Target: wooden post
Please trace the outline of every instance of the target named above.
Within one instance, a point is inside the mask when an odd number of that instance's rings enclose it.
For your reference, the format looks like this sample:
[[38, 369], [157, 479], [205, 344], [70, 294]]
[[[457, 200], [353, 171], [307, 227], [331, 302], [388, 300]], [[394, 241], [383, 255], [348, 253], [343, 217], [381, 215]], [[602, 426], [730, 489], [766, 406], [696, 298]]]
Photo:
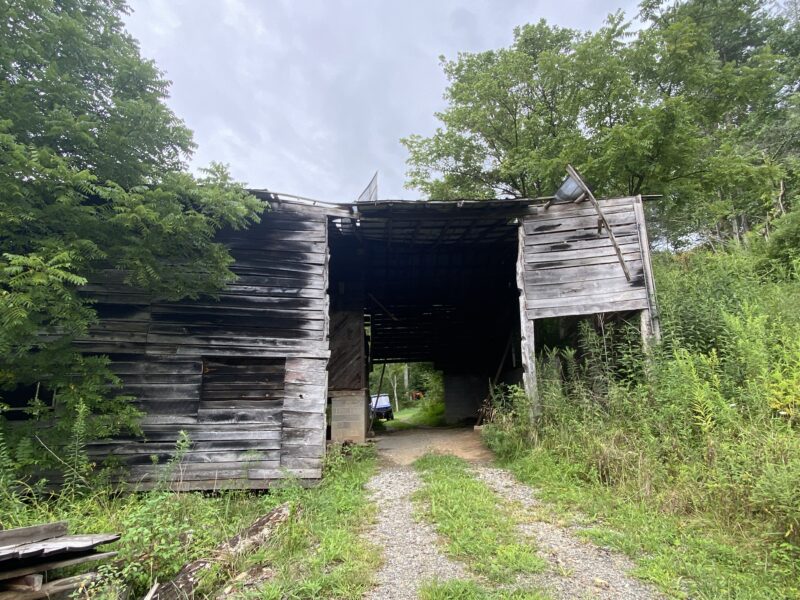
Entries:
[[643, 340], [643, 346], [647, 352], [651, 339], [658, 343], [661, 338], [660, 320], [656, 300], [655, 281], [653, 277], [649, 240], [645, 224], [643, 205], [641, 195], [637, 195], [634, 200], [634, 210], [637, 226], [637, 231], [642, 258], [643, 272], [648, 299], [649, 307], [641, 312], [641, 328]]
[[518, 253], [516, 269], [517, 284], [519, 291], [519, 306], [521, 330], [521, 360], [523, 367], [523, 382], [525, 390], [531, 400], [530, 418], [532, 422], [541, 415], [541, 408], [536, 377], [536, 365], [533, 322], [529, 317], [527, 306], [524, 276], [525, 268], [525, 241], [524, 220], [520, 220], [518, 232]]

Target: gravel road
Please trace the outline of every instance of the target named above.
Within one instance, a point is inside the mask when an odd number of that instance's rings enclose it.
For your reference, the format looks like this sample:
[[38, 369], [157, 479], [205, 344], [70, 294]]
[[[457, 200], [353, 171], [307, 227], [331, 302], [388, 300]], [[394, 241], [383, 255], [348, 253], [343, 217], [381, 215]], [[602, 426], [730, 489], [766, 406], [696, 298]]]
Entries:
[[412, 600], [417, 598], [417, 591], [422, 582], [435, 578], [440, 580], [469, 578], [468, 572], [462, 564], [452, 561], [441, 553], [437, 535], [429, 524], [415, 520], [411, 495], [420, 487], [421, 483], [413, 468], [408, 466], [387, 466], [367, 483], [367, 487], [378, 508], [376, 525], [369, 539], [384, 550], [384, 564], [376, 575], [377, 586], [364, 597], [370, 600]]
[[636, 566], [624, 555], [595, 545], [576, 536], [573, 530], [535, 519], [535, 510], [542, 505], [531, 488], [518, 482], [509, 471], [497, 468], [477, 467], [475, 476], [485, 483], [499, 496], [507, 501], [519, 503], [528, 515], [520, 529], [521, 533], [536, 544], [540, 555], [551, 563], [551, 567], [547, 572], [524, 578], [524, 582], [529, 582], [544, 588], [557, 598], [596, 598], [606, 600], [659, 599], [664, 597], [651, 587], [626, 574]]
[[446, 452], [467, 459], [473, 466], [475, 476], [489, 486], [504, 502], [515, 503], [521, 510], [520, 537], [536, 545], [540, 555], [549, 562], [550, 568], [544, 573], [521, 576], [510, 589], [544, 589], [557, 599], [653, 600], [664, 598], [651, 587], [627, 574], [634, 566], [626, 557], [580, 539], [570, 527], [562, 527], [540, 520], [536, 515], [542, 504], [531, 488], [516, 481], [508, 471], [490, 466], [491, 454], [482, 444], [478, 432], [463, 429], [411, 430], [381, 435], [377, 441], [382, 468], [368, 483], [367, 487], [378, 509], [376, 525], [369, 534], [370, 540], [383, 549], [384, 564], [376, 574], [376, 586], [364, 597], [370, 600], [415, 600], [420, 585], [428, 580], [471, 579], [486, 587], [492, 585], [472, 575], [464, 564], [454, 561], [443, 554], [438, 537], [431, 525], [415, 519], [411, 496], [422, 484], [410, 463], [427, 451]]

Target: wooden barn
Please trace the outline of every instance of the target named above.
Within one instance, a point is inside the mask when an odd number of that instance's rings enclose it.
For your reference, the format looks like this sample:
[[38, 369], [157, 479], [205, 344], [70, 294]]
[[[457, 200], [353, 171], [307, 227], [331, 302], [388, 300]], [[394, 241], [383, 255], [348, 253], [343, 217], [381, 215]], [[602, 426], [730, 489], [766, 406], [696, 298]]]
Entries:
[[[368, 423], [368, 369], [375, 363], [429, 361], [444, 372], [446, 417], [453, 422], [474, 418], [492, 380], [519, 381], [535, 396], [534, 341], [541, 320], [611, 313], [640, 317], [646, 336], [658, 331], [647, 236], [641, 196], [554, 204], [539, 200], [435, 201], [372, 201], [349, 204], [331, 204], [254, 192], [270, 202], [271, 210], [256, 227], [219, 236], [231, 249], [238, 279], [214, 300], [157, 302], [119, 283], [92, 289], [102, 321], [80, 345], [83, 352], [108, 355], [128, 394], [145, 413], [142, 437], [96, 441], [90, 448], [96, 458], [112, 457], [125, 467], [124, 479], [145, 488], [166, 477], [181, 489], [265, 488], [287, 475], [308, 482], [319, 479], [327, 441], [363, 441]], [[179, 464], [167, 465], [182, 430], [191, 441]]]

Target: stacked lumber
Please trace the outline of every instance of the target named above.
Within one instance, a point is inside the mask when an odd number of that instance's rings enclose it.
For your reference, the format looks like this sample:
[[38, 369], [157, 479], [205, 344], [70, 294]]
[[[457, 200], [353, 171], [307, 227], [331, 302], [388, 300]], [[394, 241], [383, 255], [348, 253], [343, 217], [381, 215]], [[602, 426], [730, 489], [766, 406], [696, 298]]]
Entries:
[[41, 598], [68, 598], [77, 589], [88, 584], [97, 576], [91, 572], [59, 579], [48, 578], [49, 571], [109, 558], [115, 556], [117, 552], [100, 552], [98, 546], [119, 540], [120, 535], [114, 534], [69, 535], [66, 521], [41, 525], [0, 531], [0, 600], [35, 600]]

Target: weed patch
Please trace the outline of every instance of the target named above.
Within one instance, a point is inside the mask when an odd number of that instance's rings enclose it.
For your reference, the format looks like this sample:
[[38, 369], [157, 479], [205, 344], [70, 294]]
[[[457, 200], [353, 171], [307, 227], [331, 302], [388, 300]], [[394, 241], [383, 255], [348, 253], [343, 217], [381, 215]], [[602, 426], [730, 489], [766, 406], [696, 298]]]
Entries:
[[274, 571], [275, 575], [256, 589], [243, 592], [241, 597], [266, 599], [359, 598], [371, 587], [372, 575], [381, 562], [380, 552], [367, 541], [362, 534], [371, 517], [373, 509], [367, 497], [364, 485], [373, 473], [375, 466], [374, 450], [370, 447], [351, 447], [347, 454], [334, 450], [329, 453], [325, 477], [317, 488], [306, 490], [298, 488], [288, 489], [275, 495], [282, 501], [290, 500], [296, 508], [294, 518], [278, 531], [271, 544], [249, 558], [244, 568], [262, 564]]
[[549, 596], [542, 592], [534, 590], [517, 590], [513, 591], [501, 590], [490, 590], [468, 581], [452, 580], [445, 582], [429, 582], [420, 589], [419, 596], [421, 600], [548, 600]]
[[614, 548], [625, 553], [635, 560], [638, 566], [634, 574], [653, 583], [672, 596], [709, 599], [722, 598], [757, 600], [798, 597], [796, 583], [792, 583], [790, 566], [779, 564], [757, 544], [748, 543], [742, 532], [721, 530], [706, 518], [664, 514], [643, 502], [599, 483], [590, 483], [580, 478], [581, 466], [543, 448], [538, 448], [526, 456], [505, 462], [504, 466], [510, 469], [520, 481], [536, 486], [540, 497], [554, 505], [560, 513], [573, 517], [576, 510], [585, 515], [594, 515], [581, 534], [597, 544]]
[[242, 558], [226, 572], [217, 569], [206, 576], [198, 592], [201, 596], [216, 590], [232, 577], [254, 565], [263, 566], [276, 574], [256, 595], [265, 598], [357, 598], [370, 585], [372, 573], [380, 558], [358, 533], [372, 514], [362, 486], [374, 470], [374, 452], [368, 448], [355, 447], [348, 455], [334, 449], [327, 456], [325, 480], [315, 488], [305, 489], [290, 481], [268, 493], [229, 491], [212, 494], [157, 491], [138, 494], [119, 494], [107, 487], [94, 489], [91, 493], [42, 496], [32, 493], [23, 496], [4, 496], [0, 516], [2, 528], [16, 527], [60, 520], [68, 521], [71, 532], [122, 532], [122, 537], [113, 548], [119, 552], [118, 558], [100, 567], [101, 581], [90, 592], [97, 597], [114, 597], [114, 591], [128, 587], [134, 597], [141, 597], [154, 581], [164, 582], [172, 579], [186, 562], [208, 556], [217, 544], [232, 537], [262, 515], [283, 502], [290, 502], [293, 515], [264, 548], [250, 556]]

